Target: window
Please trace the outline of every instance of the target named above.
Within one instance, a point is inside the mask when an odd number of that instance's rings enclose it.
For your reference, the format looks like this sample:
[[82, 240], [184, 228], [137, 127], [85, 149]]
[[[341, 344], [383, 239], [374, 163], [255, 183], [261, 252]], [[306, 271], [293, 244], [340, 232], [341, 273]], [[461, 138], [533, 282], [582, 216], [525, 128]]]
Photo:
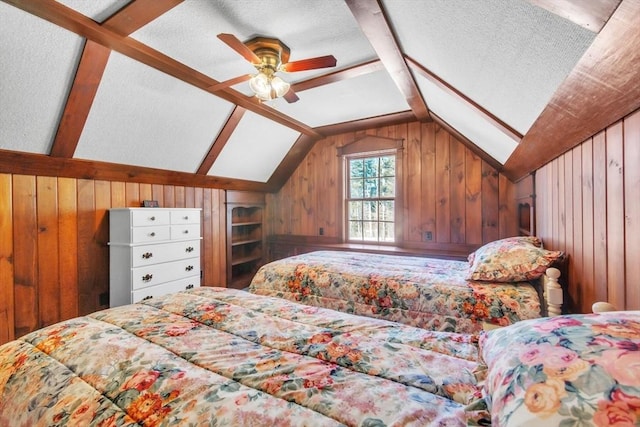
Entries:
[[337, 148], [337, 155], [343, 158], [341, 170], [343, 184], [340, 196], [343, 208], [342, 235], [345, 241], [375, 244], [396, 244], [403, 241], [402, 217], [399, 213], [403, 210], [402, 188], [403, 138], [388, 138], [370, 135], [365, 136]]
[[395, 152], [376, 156], [353, 156], [347, 157], [346, 209], [347, 223], [347, 240], [369, 242], [390, 243], [395, 241], [396, 156]]

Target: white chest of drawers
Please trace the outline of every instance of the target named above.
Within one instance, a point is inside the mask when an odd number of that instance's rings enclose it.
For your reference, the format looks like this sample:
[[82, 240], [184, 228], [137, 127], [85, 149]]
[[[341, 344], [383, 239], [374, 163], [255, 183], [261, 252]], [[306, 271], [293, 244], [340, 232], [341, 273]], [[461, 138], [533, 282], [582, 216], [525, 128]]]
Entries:
[[201, 210], [194, 208], [119, 208], [109, 210], [110, 242], [110, 307], [137, 302], [141, 300], [200, 286], [201, 280], [201, 228], [200, 224]]

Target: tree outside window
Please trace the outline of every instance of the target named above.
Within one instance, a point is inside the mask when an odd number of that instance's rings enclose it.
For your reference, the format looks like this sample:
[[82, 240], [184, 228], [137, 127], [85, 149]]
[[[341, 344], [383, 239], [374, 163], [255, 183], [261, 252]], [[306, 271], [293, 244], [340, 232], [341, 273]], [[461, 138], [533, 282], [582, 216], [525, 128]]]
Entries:
[[348, 223], [347, 239], [351, 241], [376, 242], [382, 242], [387, 243], [395, 241], [395, 198], [396, 176], [396, 154], [367, 157], [348, 157], [347, 209]]

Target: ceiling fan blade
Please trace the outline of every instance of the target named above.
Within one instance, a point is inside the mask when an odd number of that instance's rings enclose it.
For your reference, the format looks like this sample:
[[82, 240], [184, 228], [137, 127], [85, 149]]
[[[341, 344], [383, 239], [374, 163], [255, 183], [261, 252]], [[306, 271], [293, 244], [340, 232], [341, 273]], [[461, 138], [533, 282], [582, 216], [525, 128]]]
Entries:
[[248, 80], [252, 77], [249, 73], [246, 75], [242, 75], [213, 85], [208, 88], [209, 92], [214, 92], [220, 90], [230, 87]]
[[217, 35], [218, 38], [229, 46], [242, 56], [248, 61], [254, 64], [259, 64], [261, 61], [259, 57], [244, 44], [236, 37], [233, 34], [222, 33]]
[[296, 94], [292, 88], [288, 89], [290, 90], [282, 97], [289, 103], [293, 103], [298, 101], [300, 99], [299, 98]]
[[323, 68], [332, 67], [336, 66], [337, 60], [331, 55], [327, 55], [329, 56], [324, 56], [302, 60], [290, 62], [282, 65], [281, 69], [286, 72], [293, 72], [309, 70]]

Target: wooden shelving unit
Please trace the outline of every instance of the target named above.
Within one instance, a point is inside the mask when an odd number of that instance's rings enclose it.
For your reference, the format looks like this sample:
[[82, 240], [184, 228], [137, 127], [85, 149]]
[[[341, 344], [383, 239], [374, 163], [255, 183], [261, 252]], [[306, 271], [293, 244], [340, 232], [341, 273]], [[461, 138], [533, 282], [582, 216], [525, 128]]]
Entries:
[[235, 191], [227, 191], [226, 195], [227, 215], [227, 269], [228, 287], [240, 289], [247, 287], [260, 266], [264, 264], [266, 250], [264, 226], [264, 217], [265, 199], [262, 193]]

